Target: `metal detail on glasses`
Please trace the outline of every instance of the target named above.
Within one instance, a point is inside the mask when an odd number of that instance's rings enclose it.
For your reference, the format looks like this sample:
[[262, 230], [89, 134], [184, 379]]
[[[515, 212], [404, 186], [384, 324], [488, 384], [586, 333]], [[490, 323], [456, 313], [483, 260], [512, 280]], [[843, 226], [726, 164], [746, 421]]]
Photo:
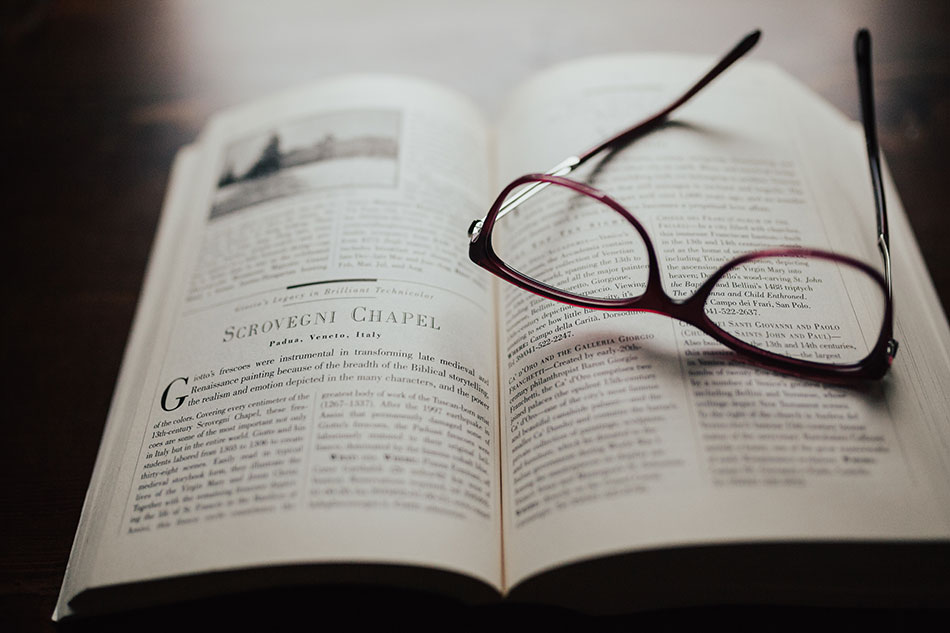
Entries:
[[814, 249], [784, 248], [753, 252], [734, 259], [711, 274], [687, 299], [675, 300], [664, 292], [655, 248], [643, 225], [629, 211], [601, 190], [564, 177], [594, 155], [626, 143], [658, 127], [676, 109], [756, 44], [760, 33], [751, 33], [676, 101], [662, 111], [580, 155], [570, 157], [545, 173], [520, 177], [504, 189], [484, 219], [474, 221], [469, 230], [471, 260], [501, 278], [543, 297], [589, 309], [647, 311], [669, 316], [691, 324], [755, 364], [811, 378], [830, 379], [881, 378], [887, 371], [898, 346], [893, 339], [891, 283], [887, 225], [870, 86], [870, 44], [868, 32], [860, 31], [855, 42], [863, 117], [877, 210], [878, 242], [884, 264], [884, 275], [862, 262], [843, 255]]

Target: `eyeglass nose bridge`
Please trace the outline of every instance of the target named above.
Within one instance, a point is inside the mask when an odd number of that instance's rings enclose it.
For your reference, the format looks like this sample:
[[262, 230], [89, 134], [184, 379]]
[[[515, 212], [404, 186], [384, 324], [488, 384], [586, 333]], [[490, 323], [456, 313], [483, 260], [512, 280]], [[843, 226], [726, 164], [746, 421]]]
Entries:
[[675, 298], [667, 292], [662, 282], [659, 265], [654, 256], [649, 268], [646, 286], [643, 293], [639, 296], [628, 300], [628, 304], [624, 309], [631, 311], [648, 312], [671, 318], [686, 324], [694, 326], [708, 334], [714, 334], [719, 329], [709, 319], [705, 312], [705, 305], [714, 282], [707, 280], [690, 295], [685, 298]]

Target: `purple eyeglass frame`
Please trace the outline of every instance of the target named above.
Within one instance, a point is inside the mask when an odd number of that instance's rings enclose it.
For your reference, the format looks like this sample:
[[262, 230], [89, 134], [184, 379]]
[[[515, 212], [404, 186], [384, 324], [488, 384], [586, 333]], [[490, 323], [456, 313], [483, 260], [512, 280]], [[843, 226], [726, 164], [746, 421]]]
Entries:
[[[474, 263], [516, 286], [545, 298], [582, 308], [612, 311], [640, 311], [656, 313], [690, 324], [737, 353], [742, 360], [770, 369], [811, 379], [839, 382], [881, 378], [887, 373], [899, 346], [893, 338], [893, 314], [888, 231], [876, 132], [870, 66], [870, 34], [863, 28], [855, 37], [855, 51], [863, 121], [877, 214], [878, 244], [884, 263], [884, 276], [867, 264], [850, 257], [823, 250], [803, 248], [779, 248], [751, 252], [729, 261], [715, 272], [688, 298], [681, 300], [672, 299], [663, 289], [655, 249], [643, 225], [617, 201], [592, 186], [563, 177], [600, 151], [621, 146], [659, 127], [671, 113], [752, 48], [761, 36], [759, 30], [750, 33], [677, 100], [661, 111], [579, 155], [567, 159], [546, 173], [524, 175], [506, 186], [483, 219], [474, 221], [469, 229], [469, 256]], [[865, 273], [878, 284], [886, 298], [882, 327], [874, 347], [864, 359], [856, 363], [836, 365], [780, 355], [737, 339], [717, 325], [705, 314], [704, 306], [717, 282], [734, 268], [755, 260], [776, 257], [803, 257], [825, 260], [853, 267]], [[563, 291], [538, 281], [513, 269], [498, 257], [491, 245], [491, 232], [497, 220], [539, 190], [550, 185], [561, 186], [604, 203], [625, 218], [640, 235], [646, 247], [648, 266], [646, 289], [638, 297], [623, 299], [595, 299]], [[520, 187], [524, 188], [509, 201], [507, 196]]]

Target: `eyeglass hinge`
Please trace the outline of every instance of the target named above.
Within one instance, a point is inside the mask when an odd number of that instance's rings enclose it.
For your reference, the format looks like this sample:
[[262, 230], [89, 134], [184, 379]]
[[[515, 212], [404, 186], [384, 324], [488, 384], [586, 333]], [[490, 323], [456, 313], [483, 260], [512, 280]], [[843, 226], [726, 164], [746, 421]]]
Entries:
[[471, 242], [475, 241], [480, 233], [483, 223], [483, 219], [477, 219], [473, 221], [468, 229], [468, 235]]
[[898, 342], [894, 339], [890, 339], [887, 344], [886, 348], [886, 352], [888, 356], [889, 360], [893, 360], [896, 355], [898, 348]]

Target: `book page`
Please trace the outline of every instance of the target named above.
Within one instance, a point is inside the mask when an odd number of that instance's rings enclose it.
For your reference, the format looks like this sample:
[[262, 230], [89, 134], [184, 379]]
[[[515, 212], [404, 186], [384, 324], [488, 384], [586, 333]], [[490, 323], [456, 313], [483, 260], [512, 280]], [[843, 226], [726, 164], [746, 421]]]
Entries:
[[[889, 377], [878, 383], [842, 387], [797, 379], [735, 361], [733, 353], [690, 326], [655, 314], [589, 311], [543, 299], [504, 283], [499, 290], [503, 493], [506, 577], [510, 586], [543, 569], [601, 555], [672, 546], [765, 541], [947, 539], [950, 534], [950, 501], [945, 493], [947, 430], [948, 395], [933, 382], [948, 379], [946, 323], [933, 297], [920, 290], [912, 240], [893, 192], [891, 201], [897, 293], [896, 337], [902, 345]], [[742, 60], [674, 115], [671, 123], [573, 175], [615, 198], [643, 224], [657, 250], [665, 292], [674, 299], [686, 299], [711, 273], [739, 254], [796, 245], [840, 252], [882, 269], [875, 243], [874, 207], [860, 131], [770, 66]], [[547, 169], [663, 108], [714, 63], [685, 57], [641, 56], [587, 60], [555, 69], [526, 85], [514, 98], [499, 129], [499, 183]], [[716, 298], [716, 308], [751, 331], [759, 327], [756, 310], [781, 314], [784, 326], [767, 337], [809, 359], [831, 359], [874, 338], [859, 327], [872, 309], [873, 291], [785, 264], [767, 272], [773, 288], [736, 281]], [[630, 262], [624, 243], [592, 233], [598, 224], [564, 229], [528, 219], [496, 243], [560, 287], [587, 288], [594, 279], [608, 280], [623, 294], [644, 286], [646, 271]], [[855, 319], [840, 323], [828, 316], [834, 302], [848, 302]]]
[[189, 188], [168, 205], [165, 223], [175, 226], [159, 247], [145, 295], [148, 337], [125, 364], [142, 377], [133, 393], [122, 393], [112, 414], [63, 596], [67, 601], [84, 588], [260, 565], [361, 562], [427, 566], [467, 574], [496, 587], [501, 585], [501, 562], [493, 306], [489, 278], [466, 264], [461, 230], [488, 205], [490, 164], [487, 129], [469, 102], [421, 81], [351, 76], [218, 115], [201, 139], [200, 153], [188, 163]]

